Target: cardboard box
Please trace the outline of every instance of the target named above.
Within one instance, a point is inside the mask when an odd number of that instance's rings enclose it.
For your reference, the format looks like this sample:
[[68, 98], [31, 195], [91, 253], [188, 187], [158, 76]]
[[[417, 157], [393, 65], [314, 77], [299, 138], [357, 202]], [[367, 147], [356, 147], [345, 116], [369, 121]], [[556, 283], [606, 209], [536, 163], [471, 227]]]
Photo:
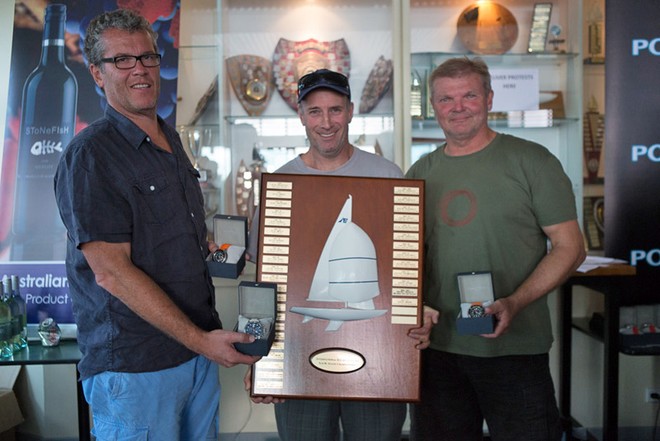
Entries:
[[264, 356], [268, 354], [272, 345], [275, 335], [275, 330], [277, 285], [273, 283], [261, 282], [251, 282], [243, 281], [238, 285], [239, 308], [239, 318], [234, 331], [245, 332], [246, 326], [250, 327], [254, 323], [264, 334], [252, 343], [247, 344], [241, 343], [237, 343], [233, 346], [240, 352], [250, 355], [259, 355]]
[[226, 252], [226, 261], [220, 262], [214, 260], [214, 252], [207, 257], [207, 264], [211, 276], [225, 278], [231, 278], [236, 279], [242, 272], [245, 266], [245, 254], [247, 242], [247, 217], [226, 215], [219, 214], [214, 216], [213, 221], [213, 232], [214, 242]]
[[457, 330], [459, 335], [473, 335], [488, 334], [493, 332], [495, 327], [495, 320], [494, 316], [488, 315], [482, 315], [483, 309], [494, 301], [494, 290], [491, 272], [468, 272], [457, 274], [457, 278], [460, 296], [461, 308], [457, 318]]
[[13, 390], [14, 385], [22, 366], [0, 366], [0, 440], [13, 440], [14, 436], [15, 426], [24, 421], [18, 402]]

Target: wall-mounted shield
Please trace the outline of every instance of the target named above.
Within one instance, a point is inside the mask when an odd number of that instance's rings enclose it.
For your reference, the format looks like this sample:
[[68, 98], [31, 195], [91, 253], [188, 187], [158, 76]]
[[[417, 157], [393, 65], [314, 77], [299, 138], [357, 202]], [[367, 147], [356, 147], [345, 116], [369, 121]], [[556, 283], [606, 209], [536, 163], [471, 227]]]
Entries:
[[272, 96], [272, 67], [269, 59], [254, 55], [237, 55], [226, 59], [227, 70], [231, 85], [242, 106], [250, 116], [257, 116], [261, 115], [267, 106]]
[[293, 110], [297, 112], [297, 83], [299, 78], [308, 73], [323, 68], [341, 73], [348, 77], [350, 73], [350, 55], [348, 47], [343, 39], [334, 41], [324, 42], [313, 39], [297, 42], [292, 41], [281, 38], [274, 51], [272, 63], [275, 86], [284, 100]]

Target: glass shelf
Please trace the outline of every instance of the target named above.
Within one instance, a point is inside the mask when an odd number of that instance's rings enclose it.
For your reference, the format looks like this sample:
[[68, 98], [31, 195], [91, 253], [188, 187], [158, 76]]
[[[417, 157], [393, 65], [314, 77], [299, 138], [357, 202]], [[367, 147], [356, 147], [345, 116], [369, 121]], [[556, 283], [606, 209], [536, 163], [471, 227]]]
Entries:
[[462, 53], [440, 52], [420, 52], [411, 54], [413, 63], [427, 59], [430, 64], [434, 60], [465, 56], [482, 58], [489, 66], [500, 64], [510, 65], [513, 64], [531, 64], [535, 65], [562, 62], [578, 57], [578, 53], [566, 52], [521, 53], [509, 53], [497, 55], [485, 55]]
[[[284, 136], [305, 136], [305, 130], [301, 123], [297, 115], [285, 116], [260, 116], [256, 117], [248, 116], [228, 116], [224, 119], [232, 125], [245, 124], [253, 126], [260, 137]], [[393, 131], [394, 125], [394, 117], [390, 114], [358, 114], [353, 116], [352, 121], [349, 126], [349, 131], [351, 135], [379, 135], [383, 133]]]
[[[554, 118], [552, 121], [552, 125], [544, 126], [526, 125], [518, 123], [511, 123], [505, 119], [497, 119], [489, 120], [488, 123], [491, 128], [513, 128], [536, 129], [550, 128], [575, 123], [580, 120], [577, 118]], [[421, 130], [440, 129], [440, 128], [436, 120], [430, 119], [412, 119], [412, 126], [413, 130]]]
[[[281, 119], [297, 121], [299, 124], [300, 120], [297, 114], [291, 114], [287, 115], [263, 115], [259, 116], [239, 115], [233, 115], [225, 116], [225, 120], [231, 124], [243, 123], [247, 121], [256, 121], [273, 119], [276, 120]], [[358, 120], [379, 119], [392, 119], [393, 117], [391, 113], [372, 113], [364, 114], [354, 113], [353, 120], [358, 119]]]

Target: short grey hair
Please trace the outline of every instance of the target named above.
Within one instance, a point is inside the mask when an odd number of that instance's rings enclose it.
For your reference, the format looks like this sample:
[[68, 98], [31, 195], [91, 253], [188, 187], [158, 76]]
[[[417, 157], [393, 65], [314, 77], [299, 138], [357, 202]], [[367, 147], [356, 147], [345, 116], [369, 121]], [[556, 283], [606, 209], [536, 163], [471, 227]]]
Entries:
[[444, 62], [432, 71], [428, 80], [432, 98], [434, 91], [433, 86], [434, 81], [439, 78], [456, 78], [471, 74], [477, 74], [481, 77], [484, 90], [486, 94], [490, 93], [492, 89], [491, 84], [491, 76], [487, 65], [480, 56], [471, 59], [467, 57], [458, 57], [449, 59]]
[[147, 19], [132, 10], [124, 9], [118, 9], [116, 10], [103, 13], [95, 17], [88, 25], [84, 42], [84, 52], [89, 64], [93, 64], [99, 66], [102, 70], [102, 65], [101, 60], [105, 51], [105, 42], [103, 38], [103, 33], [109, 29], [117, 29], [130, 32], [131, 33], [144, 31], [151, 37], [155, 52], [158, 52], [157, 41], [158, 36]]

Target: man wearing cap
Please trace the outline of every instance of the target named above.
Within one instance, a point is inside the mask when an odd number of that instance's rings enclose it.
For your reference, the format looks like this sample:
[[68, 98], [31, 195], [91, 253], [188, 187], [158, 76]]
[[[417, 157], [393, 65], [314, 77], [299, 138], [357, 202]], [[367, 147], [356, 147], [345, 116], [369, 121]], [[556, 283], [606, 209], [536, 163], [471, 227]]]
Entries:
[[[281, 167], [275, 173], [401, 178], [403, 174], [398, 166], [384, 158], [361, 150], [350, 144], [348, 137], [349, 125], [353, 116], [353, 107], [348, 79], [342, 74], [325, 69], [320, 69], [301, 77], [298, 83], [298, 114], [305, 129], [310, 146], [308, 151], [298, 156]], [[340, 420], [344, 441], [399, 441], [406, 414], [406, 403], [327, 400], [283, 400], [272, 397], [254, 397], [253, 401], [259, 403], [275, 403], [276, 421], [279, 435], [283, 441], [335, 441], [339, 434]], [[427, 348], [431, 324], [437, 322], [438, 312], [425, 310], [425, 326], [410, 331], [409, 335], [417, 344], [418, 350]], [[258, 212], [252, 224], [248, 252], [251, 258], [255, 258], [257, 253]], [[246, 389], [250, 389], [251, 376], [249, 370], [245, 379]]]

